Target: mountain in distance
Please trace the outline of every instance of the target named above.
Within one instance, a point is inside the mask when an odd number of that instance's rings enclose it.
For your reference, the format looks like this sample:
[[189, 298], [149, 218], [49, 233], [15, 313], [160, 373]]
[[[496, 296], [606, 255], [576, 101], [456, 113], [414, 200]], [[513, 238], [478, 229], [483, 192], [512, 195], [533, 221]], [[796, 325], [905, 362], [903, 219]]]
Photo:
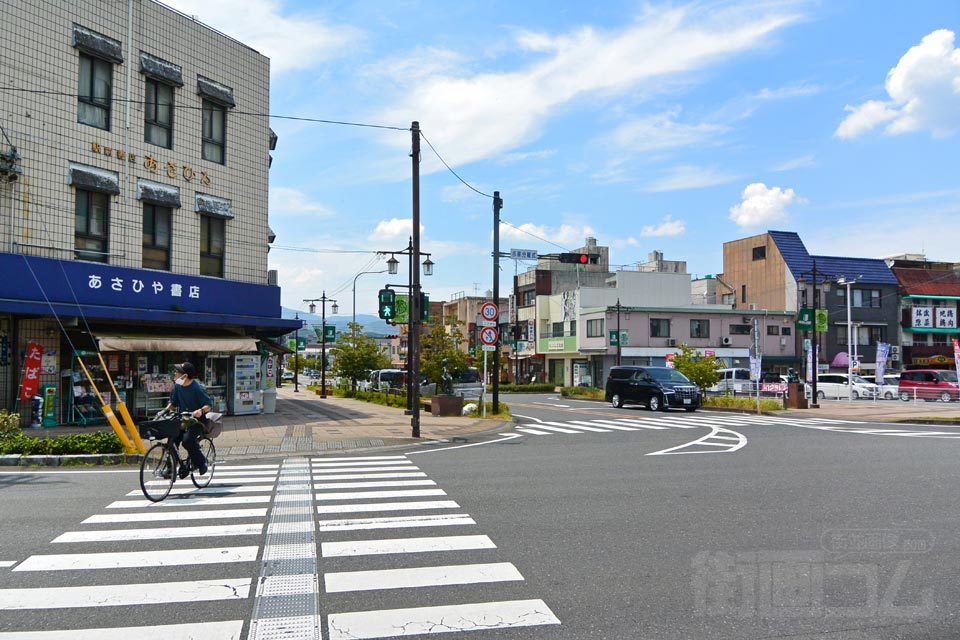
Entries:
[[[365, 314], [357, 314], [356, 320], [362, 327], [362, 333], [373, 336], [393, 335], [399, 333], [399, 327], [391, 326], [377, 316]], [[294, 319], [298, 315], [301, 320], [305, 320], [309, 328], [322, 326], [323, 317], [319, 314], [313, 314], [303, 311], [281, 307], [281, 316], [285, 319]], [[348, 325], [354, 319], [349, 315], [334, 315], [327, 314], [326, 319], [327, 326], [332, 325], [336, 327], [338, 333], [348, 331]]]

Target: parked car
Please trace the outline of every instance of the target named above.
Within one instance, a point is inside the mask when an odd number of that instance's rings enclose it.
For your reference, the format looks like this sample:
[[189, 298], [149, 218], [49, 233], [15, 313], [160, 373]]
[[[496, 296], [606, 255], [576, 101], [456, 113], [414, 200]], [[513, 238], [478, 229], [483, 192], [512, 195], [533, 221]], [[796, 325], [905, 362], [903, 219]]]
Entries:
[[924, 369], [920, 370], [909, 370], [901, 372], [898, 390], [900, 400], [907, 401], [922, 399], [926, 401], [932, 401], [939, 400], [947, 402], [960, 400], [960, 386], [956, 372], [949, 370], [941, 370]]
[[403, 388], [405, 385], [406, 371], [399, 369], [381, 369], [372, 371], [365, 386], [365, 390], [382, 391], [393, 389]]
[[851, 396], [854, 400], [862, 398], [872, 399], [879, 397], [879, 389], [877, 385], [869, 382], [857, 374], [853, 376], [853, 384], [851, 392], [848, 380], [848, 373], [824, 373], [818, 375], [817, 386], [817, 393], [818, 399], [830, 398], [835, 399], [845, 399]]
[[714, 385], [706, 389], [709, 391], [722, 393], [741, 392], [747, 392], [755, 388], [750, 379], [750, 370], [742, 368], [725, 368], [717, 370], [720, 376], [720, 380]]
[[282, 380], [285, 381], [294, 381], [295, 379], [295, 374], [293, 371], [285, 370], [282, 375]]
[[897, 399], [899, 392], [898, 386], [899, 384], [899, 374], [884, 374], [882, 381], [877, 381], [876, 376], [871, 375], [862, 377], [870, 383], [878, 384], [880, 397], [888, 400]]
[[459, 395], [470, 398], [480, 398], [484, 390], [484, 384], [479, 370], [475, 367], [469, 367], [461, 371], [453, 381], [453, 391], [454, 395]]
[[605, 397], [616, 409], [628, 402], [644, 404], [652, 411], [665, 410], [671, 407], [683, 408], [688, 411], [695, 411], [697, 407], [701, 406], [702, 400], [699, 388], [678, 370], [672, 368], [662, 367], [621, 366], [611, 368], [605, 387]]

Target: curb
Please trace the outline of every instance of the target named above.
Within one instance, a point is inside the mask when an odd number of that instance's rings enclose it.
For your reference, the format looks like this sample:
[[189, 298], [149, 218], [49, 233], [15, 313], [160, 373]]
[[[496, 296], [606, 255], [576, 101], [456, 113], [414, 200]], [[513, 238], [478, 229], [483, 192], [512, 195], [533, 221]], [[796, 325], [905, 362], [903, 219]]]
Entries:
[[54, 455], [38, 455], [9, 454], [0, 456], [0, 467], [25, 467], [46, 466], [51, 467], [114, 466], [129, 464], [140, 464], [141, 454], [76, 454]]

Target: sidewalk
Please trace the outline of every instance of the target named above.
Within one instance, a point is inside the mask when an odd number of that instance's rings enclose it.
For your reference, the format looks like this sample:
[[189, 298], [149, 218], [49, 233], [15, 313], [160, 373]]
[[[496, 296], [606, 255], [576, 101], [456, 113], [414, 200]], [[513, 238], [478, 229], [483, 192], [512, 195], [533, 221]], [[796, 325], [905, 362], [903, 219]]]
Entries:
[[288, 384], [278, 390], [277, 411], [273, 414], [227, 417], [223, 418], [224, 430], [215, 442], [219, 453], [232, 456], [301, 452], [324, 453], [412, 444], [457, 438], [472, 438], [481, 434], [495, 433], [510, 428], [513, 424], [503, 420], [468, 417], [437, 417], [424, 410], [420, 410], [420, 438], [412, 438], [411, 416], [402, 409], [329, 395], [324, 400], [314, 391], [302, 386], [299, 394]]

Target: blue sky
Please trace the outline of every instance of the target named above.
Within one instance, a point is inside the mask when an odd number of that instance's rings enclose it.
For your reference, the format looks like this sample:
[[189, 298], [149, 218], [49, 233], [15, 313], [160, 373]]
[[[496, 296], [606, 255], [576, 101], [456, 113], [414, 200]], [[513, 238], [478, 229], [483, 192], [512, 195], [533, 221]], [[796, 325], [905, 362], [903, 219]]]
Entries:
[[[408, 128], [417, 119], [426, 139], [466, 182], [483, 194], [502, 193], [501, 249], [522, 248], [548, 253], [581, 246], [588, 235], [611, 248], [611, 264], [629, 268], [657, 249], [698, 276], [722, 272], [722, 243], [773, 229], [797, 231], [812, 254], [870, 257], [922, 252], [934, 260], [960, 260], [956, 246], [960, 201], [956, 154], [960, 114], [960, 51], [954, 34], [960, 27], [960, 4], [955, 0], [870, 0], [723, 2], [508, 2], [247, 0], [241, 12], [233, 0], [166, 2], [271, 57], [271, 112], [276, 115]], [[340, 313], [350, 315], [355, 274], [384, 268], [384, 258], [366, 252], [403, 249], [411, 232], [410, 132], [279, 119], [270, 121], [279, 138], [271, 171], [270, 224], [277, 235], [269, 266], [278, 270], [284, 307], [306, 309], [301, 300], [326, 294], [339, 300]], [[421, 172], [421, 250], [432, 254], [436, 274], [423, 283], [433, 300], [492, 289], [492, 200], [465, 187], [423, 142]], [[385, 282], [407, 281], [404, 268], [399, 276], [365, 275], [357, 280], [357, 313], [376, 312], [376, 290]], [[504, 259], [500, 291], [510, 290], [515, 264]]]

